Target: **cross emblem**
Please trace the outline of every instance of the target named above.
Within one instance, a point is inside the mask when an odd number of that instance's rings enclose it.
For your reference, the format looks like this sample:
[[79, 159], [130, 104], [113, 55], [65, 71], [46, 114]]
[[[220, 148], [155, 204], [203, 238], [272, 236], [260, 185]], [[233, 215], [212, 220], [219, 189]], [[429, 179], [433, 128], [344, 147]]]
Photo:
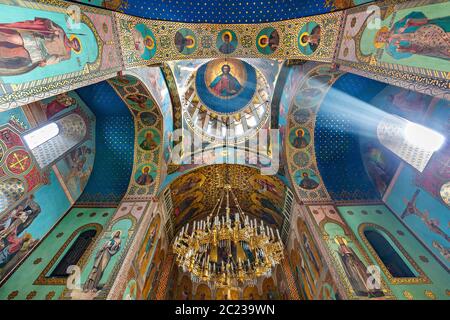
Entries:
[[24, 171], [28, 167], [26, 163], [30, 156], [26, 155], [21, 156], [16, 153], [14, 153], [13, 156], [15, 159], [10, 163], [10, 167], [13, 168], [20, 168], [21, 171]]

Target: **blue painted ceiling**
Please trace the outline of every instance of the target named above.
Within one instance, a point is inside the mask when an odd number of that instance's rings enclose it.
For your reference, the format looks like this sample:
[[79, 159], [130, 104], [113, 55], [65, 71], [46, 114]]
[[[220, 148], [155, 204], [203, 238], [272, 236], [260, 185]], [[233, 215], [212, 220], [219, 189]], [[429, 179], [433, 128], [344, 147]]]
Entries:
[[[358, 127], [360, 127], [352, 113], [342, 112], [347, 106], [341, 106], [340, 112], [336, 112], [336, 97], [328, 92], [317, 115], [315, 131], [315, 148], [318, 167], [326, 187], [332, 198], [339, 201], [358, 200], [379, 200], [380, 196], [366, 172], [360, 150], [360, 136]], [[376, 95], [385, 88], [386, 84], [377, 81], [351, 74], [345, 74], [335, 82], [331, 90], [338, 91], [357, 98], [362, 101], [369, 102]]]
[[225, 0], [220, 1], [202, 0], [185, 1], [177, 0], [129, 0], [128, 7], [123, 10], [128, 14], [152, 19], [189, 22], [210, 23], [255, 23], [277, 21], [325, 13], [331, 11], [331, 6], [327, 4], [327, 0], [271, 0], [247, 1]]
[[87, 185], [83, 193], [78, 200], [76, 204], [96, 203], [105, 204], [118, 204], [126, 192], [132, 172], [134, 151], [134, 123], [133, 118], [128, 108], [108, 83], [106, 81], [81, 88], [75, 91], [96, 116], [96, 153], [94, 165], [92, 173]]

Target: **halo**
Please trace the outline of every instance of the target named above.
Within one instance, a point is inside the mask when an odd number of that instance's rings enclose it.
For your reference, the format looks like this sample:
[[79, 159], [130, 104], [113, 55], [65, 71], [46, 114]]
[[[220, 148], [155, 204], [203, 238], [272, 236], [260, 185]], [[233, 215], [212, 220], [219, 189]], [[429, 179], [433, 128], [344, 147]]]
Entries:
[[263, 48], [267, 46], [268, 46], [269, 42], [267, 41], [264, 45], [261, 41], [262, 39], [266, 39], [269, 40], [269, 37], [266, 35], [261, 35], [258, 40], [258, 42], [259, 46]]
[[80, 54], [82, 50], [82, 43], [80, 39], [76, 35], [72, 34], [71, 36], [70, 34], [69, 40], [72, 41], [75, 39], [78, 41], [79, 45], [79, 50], [75, 50], [73, 47], [72, 49], [76, 54]]
[[225, 42], [225, 35], [227, 35], [228, 33], [230, 40], [230, 42], [233, 41], [233, 36], [231, 32], [232, 31], [224, 31], [222, 34], [222, 41]]
[[374, 39], [374, 45], [376, 49], [380, 49], [384, 47], [385, 45], [385, 43], [377, 40], [380, 34], [382, 33], [389, 32], [389, 28], [386, 26], [382, 26], [377, 32]]
[[304, 47], [308, 45], [308, 42], [303, 42], [302, 39], [305, 35], [309, 35], [308, 36], [310, 35], [309, 32], [306, 31], [302, 33], [299, 37], [299, 44]]
[[144, 169], [148, 168], [150, 173], [151, 170], [149, 169], [151, 169], [150, 166], [147, 165], [143, 167], [141, 171], [143, 173], [144, 173]]
[[186, 48], [190, 48], [188, 49], [194, 48], [196, 43], [195, 44], [195, 39], [192, 35], [188, 35], [184, 38], [189, 39], [191, 39], [192, 40], [192, 44], [191, 45], [187, 45]]
[[[155, 42], [153, 38], [149, 35], [146, 35], [144, 41], [144, 43], [147, 49], [152, 50], [155, 46]], [[150, 39], [151, 41], [151, 45], [147, 45], [146, 42], [147, 39]]]
[[300, 128], [295, 131], [295, 132], [298, 137], [298, 133], [301, 132], [303, 137], [304, 133], [305, 135], [305, 130], [301, 128]]

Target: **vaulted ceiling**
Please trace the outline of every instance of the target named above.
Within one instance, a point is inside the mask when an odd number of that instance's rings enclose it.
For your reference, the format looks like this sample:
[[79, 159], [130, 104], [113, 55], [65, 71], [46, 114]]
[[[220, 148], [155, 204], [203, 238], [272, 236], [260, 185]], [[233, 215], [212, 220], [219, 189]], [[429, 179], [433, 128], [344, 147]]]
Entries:
[[[343, 1], [317, 0], [251, 0], [245, 1], [225, 0], [221, 1], [199, 0], [186, 1], [176, 0], [167, 0], [163, 1], [153, 0], [128, 0], [128, 7], [124, 9], [125, 13], [152, 19], [189, 22], [220, 23], [257, 23], [283, 20], [324, 13], [329, 11], [334, 7], [334, 3]], [[351, 3], [354, 1], [346, 1]]]
[[96, 116], [96, 155], [93, 170], [90, 178], [83, 193], [78, 200], [77, 204], [94, 204], [111, 205], [119, 203], [125, 194], [128, 187], [133, 166], [134, 146], [134, 123], [133, 118], [128, 108], [110, 85], [106, 81], [81, 88], [75, 91]]
[[[269, 225], [280, 227], [282, 222], [282, 212], [286, 189], [284, 183], [275, 176], [261, 175], [259, 169], [243, 165], [229, 165], [223, 164], [200, 167], [176, 179], [169, 187], [171, 194], [174, 211], [174, 219], [175, 229], [179, 229], [188, 222], [202, 218], [210, 214], [223, 193], [224, 184], [230, 184], [233, 192], [237, 198], [240, 206], [244, 212], [248, 213], [250, 217], [261, 219]], [[237, 209], [230, 198], [230, 206], [233, 214]]]

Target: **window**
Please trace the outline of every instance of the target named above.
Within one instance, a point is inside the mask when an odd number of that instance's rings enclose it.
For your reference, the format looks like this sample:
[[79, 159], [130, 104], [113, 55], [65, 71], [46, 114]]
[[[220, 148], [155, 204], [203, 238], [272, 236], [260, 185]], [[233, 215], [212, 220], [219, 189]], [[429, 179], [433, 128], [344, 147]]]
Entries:
[[385, 236], [376, 229], [371, 228], [364, 230], [364, 235], [374, 250], [386, 267], [393, 277], [398, 278], [407, 278], [416, 277], [412, 270], [411, 270], [397, 251], [385, 237]]
[[80, 143], [85, 139], [87, 132], [87, 126], [84, 119], [79, 115], [75, 113], [72, 113], [42, 127], [25, 134], [23, 137], [40, 168], [44, 168], [52, 164], [63, 157], [66, 153], [68, 151]]
[[76, 265], [89, 247], [98, 232], [94, 229], [90, 229], [82, 232], [73, 243], [69, 249], [51, 273], [49, 277], [55, 277], [59, 278], [66, 277], [70, 274], [67, 273], [67, 268], [72, 265]]
[[49, 140], [54, 137], [58, 135], [59, 131], [59, 129], [58, 125], [54, 122], [52, 122], [24, 136], [24, 139], [30, 149], [33, 149]]

